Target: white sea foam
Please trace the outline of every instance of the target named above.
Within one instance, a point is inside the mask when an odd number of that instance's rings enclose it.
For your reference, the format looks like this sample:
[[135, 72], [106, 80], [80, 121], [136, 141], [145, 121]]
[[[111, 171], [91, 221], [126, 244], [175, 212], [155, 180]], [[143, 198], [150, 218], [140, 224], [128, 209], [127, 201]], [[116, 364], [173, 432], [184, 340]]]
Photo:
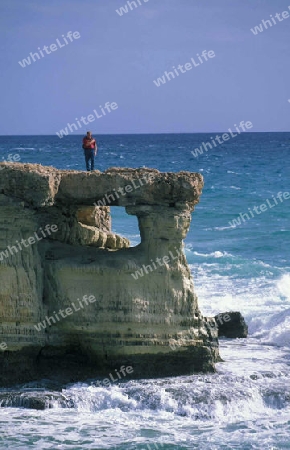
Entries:
[[193, 254], [197, 256], [205, 257], [210, 257], [219, 258], [227, 256], [234, 256], [230, 254], [229, 253], [220, 251], [216, 251], [211, 253], [201, 253], [194, 251]]
[[290, 308], [286, 310], [272, 316], [266, 323], [263, 323], [261, 331], [254, 335], [258, 337], [262, 340], [260, 341], [268, 344], [274, 344], [282, 347], [286, 347], [290, 348]]
[[282, 295], [282, 296], [286, 297], [289, 302], [290, 300], [290, 274], [284, 274], [277, 284], [279, 290]]
[[[273, 270], [263, 274], [263, 267], [272, 268], [268, 264], [257, 261], [253, 263], [253, 267], [260, 267], [260, 275], [249, 278], [238, 277], [230, 270], [230, 266], [226, 265], [225, 268], [221, 268], [218, 262], [210, 264], [204, 263], [201, 265], [189, 264], [194, 278], [195, 290], [199, 299], [199, 305], [204, 316], [213, 316], [218, 313], [226, 311], [240, 311], [244, 317], [249, 327], [249, 335], [258, 339], [265, 344], [267, 344], [290, 347], [290, 274], [284, 274], [276, 280], [273, 274]], [[235, 263], [235, 273], [239, 267]], [[240, 264], [240, 270], [244, 269], [243, 264]], [[211, 256], [214, 254], [209, 254], [204, 256]]]
[[205, 231], [211, 231], [215, 230], [218, 231], [228, 230], [229, 229], [235, 228], [237, 227], [229, 226], [227, 227], [219, 227], [209, 228], [205, 228]]
[[18, 148], [13, 148], [10, 150], [34, 150], [37, 148], [31, 148], [22, 147]]

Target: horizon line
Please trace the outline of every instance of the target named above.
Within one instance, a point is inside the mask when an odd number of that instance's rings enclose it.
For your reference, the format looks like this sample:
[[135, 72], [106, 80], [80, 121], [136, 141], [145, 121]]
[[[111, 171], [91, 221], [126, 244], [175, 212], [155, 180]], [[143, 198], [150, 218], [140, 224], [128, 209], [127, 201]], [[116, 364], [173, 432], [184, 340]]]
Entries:
[[[175, 135], [186, 134], [190, 135], [195, 134], [208, 134], [221, 133], [223, 134], [228, 132], [229, 130], [224, 131], [220, 131], [188, 132], [170, 132], [146, 133], [148, 132], [142, 133], [98, 133], [92, 132], [92, 134], [104, 136], [114, 136], [147, 135]], [[0, 137], [23, 137], [28, 136], [35, 137], [44, 136], [55, 137], [59, 139], [59, 137], [54, 134], [0, 134]], [[245, 131], [247, 132], [241, 131], [238, 135], [246, 134], [250, 134], [273, 133], [290, 133], [290, 129], [289, 131]], [[62, 138], [82, 136], [87, 132], [80, 134], [73, 134], [67, 135]]]

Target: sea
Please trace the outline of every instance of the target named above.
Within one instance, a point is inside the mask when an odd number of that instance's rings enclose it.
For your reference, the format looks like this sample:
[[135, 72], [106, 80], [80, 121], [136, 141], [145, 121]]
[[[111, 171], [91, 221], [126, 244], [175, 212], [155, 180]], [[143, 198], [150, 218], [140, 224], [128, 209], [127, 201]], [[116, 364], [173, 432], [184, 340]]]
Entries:
[[[49, 380], [39, 380], [6, 389], [0, 389], [0, 449], [50, 449], [179, 450], [192, 449], [211, 450], [290, 449], [290, 197], [290, 133], [243, 133], [196, 156], [194, 150], [215, 137], [215, 133], [208, 134], [104, 135], [96, 136], [99, 148], [95, 167], [102, 171], [111, 167], [156, 168], [162, 172], [199, 171], [204, 177], [204, 189], [199, 203], [192, 214], [191, 226], [184, 243], [184, 250], [192, 275], [201, 310], [205, 317], [227, 311], [241, 311], [249, 327], [249, 336], [245, 339], [220, 339], [220, 354], [223, 361], [216, 364], [216, 374], [198, 374], [168, 378], [117, 381], [106, 387], [98, 385], [94, 379], [64, 386], [56, 386]], [[61, 169], [86, 170], [81, 146], [82, 136], [71, 135], [61, 139], [56, 136], [0, 136], [0, 160], [19, 161], [23, 163], [36, 163]], [[137, 218], [126, 214], [124, 208], [114, 207], [111, 212], [113, 231], [130, 239], [132, 247], [140, 242]], [[27, 399], [32, 396], [46, 398], [45, 410], [29, 409]]]

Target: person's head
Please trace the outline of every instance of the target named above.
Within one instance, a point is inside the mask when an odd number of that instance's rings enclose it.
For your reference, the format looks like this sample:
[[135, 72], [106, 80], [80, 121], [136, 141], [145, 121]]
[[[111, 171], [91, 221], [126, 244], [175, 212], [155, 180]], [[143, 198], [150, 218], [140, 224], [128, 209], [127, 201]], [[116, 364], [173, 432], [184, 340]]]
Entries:
[[91, 131], [87, 131], [87, 138], [90, 138], [91, 140], [92, 135]]

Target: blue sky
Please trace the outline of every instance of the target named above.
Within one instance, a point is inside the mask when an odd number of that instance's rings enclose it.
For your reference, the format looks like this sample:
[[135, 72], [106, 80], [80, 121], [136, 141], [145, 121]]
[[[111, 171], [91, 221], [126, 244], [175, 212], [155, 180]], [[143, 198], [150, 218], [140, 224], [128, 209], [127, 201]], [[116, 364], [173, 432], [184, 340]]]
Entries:
[[[107, 102], [117, 102], [118, 109], [95, 121], [89, 127], [94, 134], [113, 133], [163, 133], [224, 131], [243, 120], [253, 122], [253, 131], [290, 131], [290, 62], [289, 58], [290, 36], [290, 17], [255, 35], [249, 30], [271, 15], [289, 10], [290, 0], [179, 0], [138, 0], [141, 5], [120, 17], [115, 10], [126, 4], [126, 0], [1, 0], [0, 7], [1, 53], [0, 134], [53, 134], [82, 116], [86, 117]], [[157, 88], [153, 82], [174, 66], [183, 65], [204, 50], [214, 50], [216, 57]], [[49, 46], [62, 38], [69, 31], [81, 33], [79, 38], [22, 68], [19, 62], [45, 45]]]

